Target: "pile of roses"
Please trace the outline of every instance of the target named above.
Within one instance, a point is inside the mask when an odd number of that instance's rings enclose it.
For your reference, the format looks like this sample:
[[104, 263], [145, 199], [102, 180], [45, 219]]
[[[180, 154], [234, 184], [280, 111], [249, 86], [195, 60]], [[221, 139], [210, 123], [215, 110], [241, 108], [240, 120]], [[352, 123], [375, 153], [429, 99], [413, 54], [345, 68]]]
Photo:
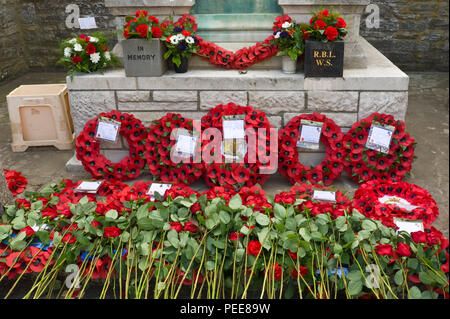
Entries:
[[[350, 201], [340, 192], [336, 191], [336, 203], [315, 202], [310, 196], [314, 190], [333, 190], [322, 186], [299, 184], [289, 191], [268, 199], [259, 186], [245, 187], [238, 191], [228, 186], [217, 186], [200, 194], [183, 185], [175, 185], [163, 195], [155, 194], [154, 202], [147, 194], [151, 182], [137, 182], [131, 186], [118, 182], [105, 182], [98, 195], [80, 195], [73, 190], [79, 184], [66, 179], [60, 183], [46, 186], [39, 193], [27, 193], [27, 197], [7, 206], [0, 227], [0, 281], [9, 279], [17, 283], [28, 273], [35, 272], [34, 283], [37, 290], [29, 291], [36, 297], [55, 296], [63, 292], [52, 289], [58, 273], [63, 273], [66, 265], [76, 264], [80, 271], [80, 289], [70, 288], [63, 293], [66, 298], [81, 297], [89, 280], [101, 278], [104, 284], [98, 297], [103, 298], [113, 291], [126, 298], [178, 298], [181, 291], [190, 297], [221, 298], [239, 297], [298, 298], [448, 298], [448, 240], [432, 226], [423, 232], [399, 233], [379, 221], [366, 217], [351, 207]], [[365, 280], [371, 273], [365, 270], [367, 265], [378, 266], [381, 287], [374, 287]], [[150, 288], [150, 295], [144, 292]]]

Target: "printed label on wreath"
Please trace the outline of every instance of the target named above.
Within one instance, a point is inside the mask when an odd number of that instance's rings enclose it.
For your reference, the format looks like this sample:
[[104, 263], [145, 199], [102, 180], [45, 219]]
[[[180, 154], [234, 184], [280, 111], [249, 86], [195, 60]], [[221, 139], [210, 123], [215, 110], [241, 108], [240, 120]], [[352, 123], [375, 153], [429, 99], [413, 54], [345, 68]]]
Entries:
[[100, 139], [112, 142], [116, 142], [121, 125], [121, 123], [108, 118], [106, 118], [100, 117], [98, 121], [96, 136], [97, 139]]
[[324, 122], [318, 122], [305, 120], [301, 120], [300, 135], [299, 139], [297, 143], [297, 147], [319, 150], [319, 146], [322, 129]]
[[189, 157], [194, 155], [197, 144], [197, 137], [188, 135], [180, 134], [177, 139], [175, 146], [175, 151], [180, 154], [180, 155], [185, 157]]
[[81, 18], [78, 18], [80, 29], [94, 29], [98, 28], [96, 24], [96, 22], [95, 17], [85, 17]]
[[224, 140], [235, 139], [244, 139], [245, 137], [245, 132], [244, 123], [245, 115], [230, 115], [226, 116], [223, 116], [222, 120], [223, 122], [223, 138]]
[[101, 185], [102, 185], [103, 181], [83, 181], [76, 187], [75, 191], [81, 193], [87, 193], [96, 194]]
[[366, 146], [368, 148], [376, 151], [381, 152], [386, 154], [389, 153], [390, 146], [392, 139], [393, 134], [395, 131], [395, 127], [376, 122], [374, 121], [372, 124], [367, 141]]
[[312, 199], [313, 201], [324, 202], [328, 202], [335, 203], [336, 201], [336, 192], [332, 191], [326, 191], [314, 190]]
[[411, 204], [406, 200], [402, 198], [394, 196], [393, 196], [386, 195], [378, 199], [378, 201], [383, 204], [386, 204], [395, 205], [403, 209], [405, 209], [408, 211], [412, 211], [420, 206], [415, 206]]
[[424, 231], [424, 228], [423, 221], [419, 220], [411, 220], [399, 218], [394, 218], [394, 222], [398, 229], [396, 232], [404, 231], [411, 235], [412, 232], [423, 231]]
[[155, 196], [154, 196], [156, 192], [160, 194], [162, 196], [164, 196], [165, 192], [170, 189], [174, 185], [172, 184], [154, 183], [152, 183], [147, 193], [147, 195], [149, 195], [151, 200], [153, 201], [155, 200]]
[[245, 156], [247, 152], [247, 144], [244, 139], [233, 139], [229, 140], [224, 140], [222, 143], [221, 147], [222, 155], [227, 159], [236, 160], [234, 161], [239, 162], [244, 159]]

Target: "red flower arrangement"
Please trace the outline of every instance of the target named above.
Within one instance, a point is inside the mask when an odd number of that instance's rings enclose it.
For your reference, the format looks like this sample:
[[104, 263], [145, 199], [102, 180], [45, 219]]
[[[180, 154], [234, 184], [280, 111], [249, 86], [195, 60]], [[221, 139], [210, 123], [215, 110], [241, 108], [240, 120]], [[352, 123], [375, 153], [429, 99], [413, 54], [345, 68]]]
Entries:
[[[326, 185], [331, 185], [332, 182], [340, 176], [344, 167], [343, 161], [345, 152], [344, 151], [343, 139], [344, 135], [334, 121], [319, 113], [305, 114], [294, 117], [279, 133], [279, 171], [283, 176], [287, 177], [292, 184], [309, 182], [315, 184], [322, 182]], [[326, 157], [320, 164], [314, 167], [306, 166], [300, 163], [297, 144], [300, 136], [300, 128], [302, 120], [314, 121], [323, 123], [322, 132], [320, 140], [326, 147]]]
[[24, 192], [25, 189], [28, 183], [27, 179], [23, 176], [21, 172], [19, 172], [12, 170], [3, 169], [5, 178], [9, 189], [14, 197]]
[[193, 131], [193, 120], [182, 117], [180, 114], [168, 113], [168, 114], [152, 123], [149, 129], [148, 138], [145, 145], [146, 149], [145, 156], [150, 172], [153, 176], [153, 180], [158, 180], [167, 183], [180, 183], [191, 184], [203, 175], [203, 164], [199, 163], [194, 163], [192, 156], [187, 164], [185, 159], [179, 163], [174, 163], [171, 158], [171, 152], [176, 143], [176, 139], [171, 139], [171, 134], [174, 129], [185, 129], [192, 137]]
[[[147, 130], [140, 120], [137, 119], [132, 115], [113, 110], [109, 113], [102, 113], [97, 117], [87, 122], [83, 130], [76, 139], [76, 153], [77, 157], [82, 163], [84, 167], [95, 179], [118, 180], [126, 180], [138, 178], [146, 163], [144, 155], [145, 151], [145, 142], [147, 138]], [[95, 137], [99, 117], [103, 117], [112, 119], [121, 123], [119, 134], [125, 137], [129, 146], [129, 155], [123, 159], [118, 163], [113, 163], [100, 153], [100, 143]]]
[[126, 22], [123, 34], [126, 39], [131, 39], [135, 38], [140, 39], [144, 39], [161, 38], [164, 31], [164, 29], [160, 24], [159, 19], [153, 16], [149, 16], [147, 11], [143, 10], [139, 10], [135, 12], [135, 17], [132, 16], [126, 17]]
[[[204, 163], [205, 167], [205, 181], [209, 186], [222, 185], [230, 185], [238, 190], [244, 186], [252, 186], [257, 184], [261, 185], [265, 182], [269, 175], [260, 173], [261, 168], [265, 167], [261, 162], [258, 156], [255, 155], [256, 159], [256, 163], [249, 163], [248, 157], [249, 151], [256, 153], [259, 147], [267, 151], [265, 152], [270, 154], [270, 129], [273, 128], [267, 118], [265, 113], [255, 109], [250, 106], [239, 106], [233, 103], [225, 105], [219, 105], [209, 111], [202, 119], [202, 132], [209, 128], [217, 128], [223, 135], [223, 126], [222, 122], [223, 116], [236, 115], [244, 115], [244, 129], [252, 128], [255, 130], [248, 130], [245, 139], [246, 143], [249, 144], [249, 134], [255, 134], [256, 145], [248, 145], [248, 150], [244, 158], [244, 163], [225, 163], [225, 157], [221, 154], [223, 163]], [[211, 150], [209, 147], [209, 141], [202, 140], [202, 155], [211, 154]], [[257, 129], [263, 129], [266, 133], [264, 139], [258, 139]]]
[[332, 42], [337, 40], [341, 41], [345, 38], [348, 33], [347, 29], [346, 31], [347, 23], [337, 14], [325, 9], [314, 15], [310, 20], [309, 25], [305, 27], [304, 38], [317, 41], [328, 42]]
[[[353, 180], [358, 183], [362, 183], [368, 181], [377, 179], [386, 180], [401, 180], [408, 175], [412, 167], [412, 163], [414, 159], [415, 139], [408, 134], [404, 122], [400, 120], [395, 120], [393, 116], [384, 114], [374, 113], [354, 124], [344, 137], [343, 142], [346, 154], [344, 158], [345, 169]], [[388, 155], [365, 147], [373, 121], [389, 125], [395, 127]]]
[[[406, 219], [418, 220], [422, 220], [425, 228], [429, 228], [432, 222], [436, 220], [439, 214], [439, 210], [435, 201], [427, 191], [419, 186], [402, 181], [370, 181], [361, 185], [355, 193], [353, 200], [353, 207], [369, 218], [380, 220], [387, 226], [396, 227], [394, 223], [394, 217]], [[410, 211], [394, 203], [383, 203], [378, 200], [385, 196], [390, 196], [403, 199], [410, 203], [412, 210]]]
[[[333, 218], [336, 218], [340, 216], [344, 216], [346, 210], [349, 214], [351, 210], [351, 201], [343, 193], [338, 190], [318, 184], [317, 185], [305, 184], [296, 184], [291, 188], [289, 192], [283, 192], [276, 195], [274, 199], [275, 203], [286, 205], [291, 205], [295, 203], [297, 199], [305, 200], [299, 205], [298, 209], [301, 211], [308, 209], [311, 215], [315, 216], [319, 214], [323, 214], [330, 213]], [[335, 192], [335, 202], [323, 202], [313, 201], [314, 190], [327, 191]]]

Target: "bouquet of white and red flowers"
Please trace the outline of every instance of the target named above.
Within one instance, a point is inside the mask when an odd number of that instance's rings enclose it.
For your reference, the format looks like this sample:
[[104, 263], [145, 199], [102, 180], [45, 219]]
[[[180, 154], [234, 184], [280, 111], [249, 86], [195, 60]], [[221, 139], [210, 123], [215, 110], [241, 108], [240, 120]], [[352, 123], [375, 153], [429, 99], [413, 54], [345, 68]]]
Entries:
[[106, 67], [119, 65], [117, 58], [108, 51], [107, 44], [108, 41], [101, 32], [96, 32], [90, 36], [82, 34], [82, 35], [63, 41], [60, 46], [61, 48], [63, 57], [58, 62], [58, 64], [62, 64], [69, 69], [68, 74], [72, 76], [77, 72], [83, 72], [90, 73], [104, 70]]

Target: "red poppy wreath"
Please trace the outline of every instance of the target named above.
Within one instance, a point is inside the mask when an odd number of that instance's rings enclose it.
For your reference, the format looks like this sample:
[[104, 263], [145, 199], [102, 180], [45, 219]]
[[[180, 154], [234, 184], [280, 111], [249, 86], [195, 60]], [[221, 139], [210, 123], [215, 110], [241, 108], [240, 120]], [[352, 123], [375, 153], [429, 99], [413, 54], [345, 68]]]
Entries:
[[[299, 183], [304, 183], [308, 181], [312, 184], [322, 183], [327, 186], [340, 176], [344, 167], [343, 161], [344, 155], [343, 139], [344, 135], [334, 121], [319, 113], [305, 114], [294, 117], [279, 133], [279, 170], [282, 175], [288, 178], [292, 184]], [[314, 167], [304, 165], [299, 162], [299, 152], [297, 147], [300, 137], [300, 130], [302, 126], [302, 121], [311, 121], [323, 124], [320, 137], [320, 141], [326, 148], [326, 157], [320, 164]]]
[[[134, 179], [140, 176], [141, 171], [144, 167], [146, 162], [144, 157], [145, 147], [145, 142], [147, 138], [147, 130], [140, 120], [136, 118], [132, 115], [113, 110], [109, 113], [102, 113], [97, 117], [87, 122], [83, 130], [76, 139], [76, 153], [77, 157], [82, 163], [86, 170], [96, 179], [117, 180], [127, 180]], [[96, 137], [98, 123], [100, 117], [110, 119], [120, 123], [119, 134], [127, 139], [130, 154], [118, 163], [114, 163], [109, 160], [100, 153], [100, 142]]]
[[[414, 159], [415, 139], [408, 134], [404, 122], [400, 120], [395, 120], [393, 116], [377, 113], [373, 113], [372, 115], [354, 124], [346, 134], [343, 141], [346, 154], [344, 162], [346, 171], [355, 182], [360, 183], [376, 179], [387, 180], [401, 180], [408, 175], [412, 167], [412, 163]], [[370, 149], [366, 146], [371, 128], [374, 124], [392, 129], [390, 145], [384, 152], [378, 150]]]
[[435, 221], [440, 213], [437, 204], [428, 191], [414, 184], [411, 184], [404, 181], [383, 181], [377, 180], [375, 181], [370, 181], [361, 185], [355, 193], [353, 200], [353, 207], [369, 218], [380, 220], [387, 226], [396, 227], [393, 219], [396, 218], [416, 220], [422, 220], [425, 228], [429, 228], [431, 223]]
[[[242, 160], [234, 160], [231, 164], [224, 154], [225, 143], [222, 144], [221, 154], [214, 153], [218, 149], [211, 147], [214, 137], [212, 134], [209, 140], [202, 139], [202, 152], [203, 162], [205, 169], [205, 181], [210, 186], [218, 186], [229, 185], [238, 190], [245, 186], [249, 187], [257, 184], [262, 185], [270, 175], [263, 172], [264, 168], [268, 168], [273, 163], [268, 163], [266, 158], [263, 163], [260, 154], [270, 157], [270, 141], [272, 125], [269, 122], [265, 113], [255, 109], [250, 106], [240, 106], [233, 103], [225, 105], [219, 105], [209, 111], [202, 119], [202, 130], [203, 134], [208, 133], [204, 131], [211, 128], [218, 129], [222, 135], [224, 134], [223, 123], [224, 116], [239, 117], [243, 119], [245, 134], [245, 142], [240, 144], [242, 146]], [[218, 157], [220, 161], [215, 160], [211, 162], [205, 161], [205, 156]], [[262, 129], [261, 133], [264, 137], [259, 138], [258, 129]], [[251, 143], [248, 141], [257, 141]]]
[[171, 183], [178, 183], [191, 184], [203, 175], [203, 165], [200, 163], [194, 163], [193, 154], [187, 154], [189, 157], [179, 161], [179, 163], [174, 163], [171, 158], [171, 153], [178, 140], [175, 136], [170, 136], [175, 129], [184, 129], [185, 137], [189, 139], [193, 136], [193, 120], [182, 117], [180, 114], [169, 113], [160, 119], [153, 122], [150, 127], [146, 144], [146, 150], [145, 155], [150, 172], [153, 176], [153, 180]]

